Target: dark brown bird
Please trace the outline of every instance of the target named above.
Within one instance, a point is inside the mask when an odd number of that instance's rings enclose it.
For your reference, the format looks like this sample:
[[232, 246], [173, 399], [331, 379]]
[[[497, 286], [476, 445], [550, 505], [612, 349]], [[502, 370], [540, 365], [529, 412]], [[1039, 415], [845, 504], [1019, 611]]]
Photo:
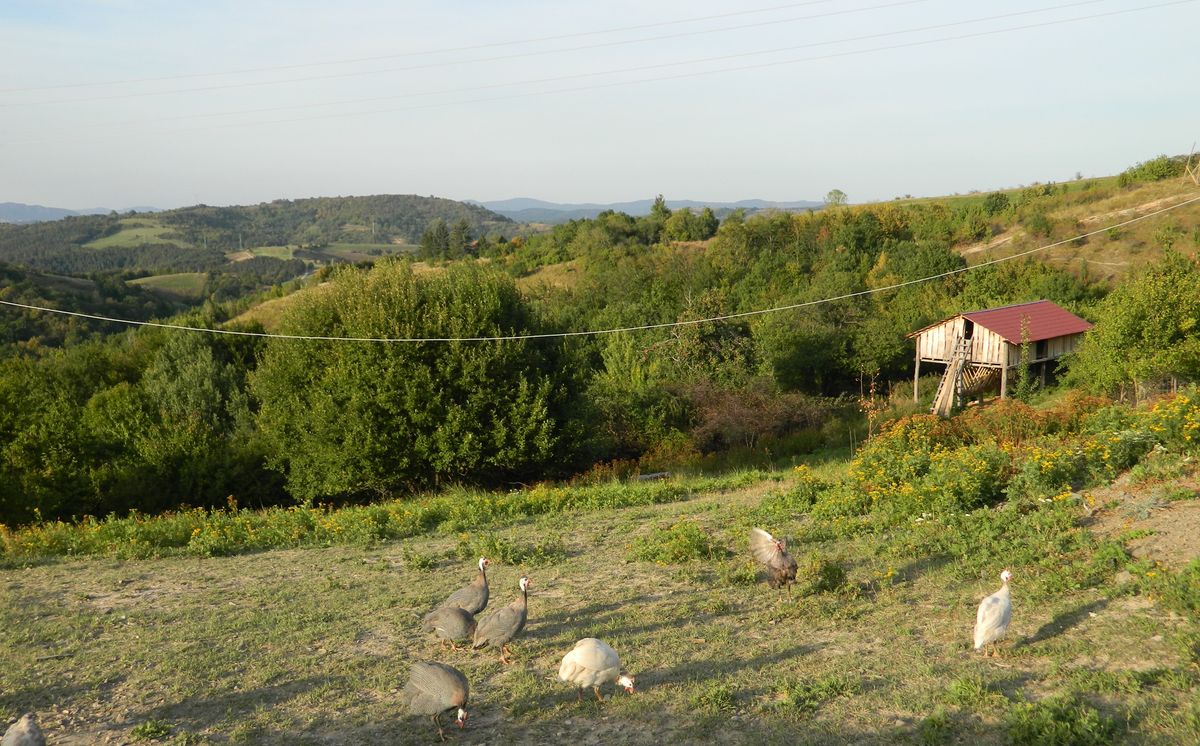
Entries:
[[440, 717], [449, 710], [457, 710], [455, 724], [464, 729], [467, 718], [466, 706], [469, 694], [469, 685], [464, 675], [453, 667], [439, 662], [417, 661], [412, 664], [408, 681], [401, 696], [412, 715], [428, 715], [437, 728], [440, 740], [446, 741]]
[[477, 625], [476, 620], [472, 614], [464, 609], [452, 606], [443, 606], [431, 612], [424, 618], [422, 632], [434, 632], [444, 645], [448, 641], [453, 649], [457, 649], [456, 642], [463, 641], [472, 642]]
[[768, 572], [768, 582], [773, 589], [786, 585], [789, 591], [796, 578], [797, 568], [797, 563], [786, 550], [786, 545], [784, 541], [776, 538], [762, 529], [755, 528], [751, 530], [750, 541], [750, 548], [755, 559], [766, 567]]
[[530, 582], [527, 577], [522, 577], [519, 582], [521, 596], [506, 607], [498, 610], [488, 617], [479, 622], [474, 637], [473, 648], [478, 649], [490, 644], [501, 648], [501, 662], [507, 665], [508, 642], [523, 630], [527, 620], [527, 589]]
[[463, 609], [476, 616], [486, 608], [489, 598], [489, 589], [485, 571], [490, 563], [486, 558], [480, 557], [478, 564], [479, 570], [477, 575], [471, 583], [459, 589], [450, 595], [440, 606], [445, 607], [457, 607]]

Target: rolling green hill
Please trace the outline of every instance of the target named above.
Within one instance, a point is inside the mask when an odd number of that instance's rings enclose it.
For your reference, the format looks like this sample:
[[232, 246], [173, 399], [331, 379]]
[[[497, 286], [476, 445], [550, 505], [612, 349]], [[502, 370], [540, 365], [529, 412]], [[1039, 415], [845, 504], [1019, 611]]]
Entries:
[[448, 223], [465, 220], [473, 236], [512, 232], [516, 224], [479, 206], [439, 198], [410, 195], [379, 195], [375, 196], [281, 200], [250, 206], [215, 207], [202, 205], [143, 215], [102, 215], [70, 217], [62, 220], [24, 225], [0, 225], [0, 261], [45, 271], [74, 274], [119, 270], [143, 270], [158, 274], [220, 270], [232, 255], [291, 259], [299, 248], [313, 253], [305, 258], [315, 263], [372, 261], [382, 255], [410, 253], [426, 228], [436, 218]]

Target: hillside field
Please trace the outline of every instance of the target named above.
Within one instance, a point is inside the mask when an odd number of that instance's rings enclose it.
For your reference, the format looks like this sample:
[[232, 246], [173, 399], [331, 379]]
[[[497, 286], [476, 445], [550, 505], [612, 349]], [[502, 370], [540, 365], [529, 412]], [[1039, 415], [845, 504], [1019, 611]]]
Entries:
[[149, 276], [128, 281], [130, 284], [137, 285], [169, 297], [188, 299], [197, 299], [201, 297], [208, 275], [203, 272], [189, 272]]
[[146, 244], [169, 244], [182, 248], [190, 248], [191, 244], [174, 237], [165, 237], [176, 230], [153, 218], [122, 218], [120, 222], [120, 228], [117, 232], [89, 242], [83, 245], [85, 248], [102, 249], [117, 247], [130, 247]]

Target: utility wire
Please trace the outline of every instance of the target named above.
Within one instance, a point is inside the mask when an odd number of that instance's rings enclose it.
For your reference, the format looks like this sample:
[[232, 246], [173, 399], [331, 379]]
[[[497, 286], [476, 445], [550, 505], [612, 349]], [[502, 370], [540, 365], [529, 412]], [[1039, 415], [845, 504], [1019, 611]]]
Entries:
[[[545, 50], [539, 50], [499, 56], [427, 63], [407, 66], [343, 72], [281, 79], [220, 84], [205, 86], [75, 98], [25, 102], [0, 103], [2, 108], [79, 103], [128, 99], [257, 87], [384, 74], [396, 72], [405, 72], [500, 61], [646, 43], [678, 38], [727, 32], [863, 12], [929, 2], [929, 0], [900, 0], [891, 3], [774, 20], [721, 28], [682, 32], [636, 39], [605, 42], [588, 45]], [[1082, 0], [1062, 7], [1099, 3], [1107, 0]]]
[[[1049, 12], [1085, 5], [1091, 5], [1107, 0], [1082, 0], [1061, 5], [891, 31], [734, 54], [664, 63], [509, 82], [486, 84], [448, 89], [321, 102], [154, 118], [151, 122], [161, 122], [265, 113], [332, 106], [337, 106], [460, 93], [469, 93], [499, 88], [561, 82], [586, 78], [638, 72], [757, 56], [911, 34], [1005, 19], [1025, 15]], [[596, 46], [636, 43], [699, 33], [713, 33], [712, 30], [629, 42], [625, 41]], [[98, 126], [124, 127], [145, 122], [145, 120], [104, 123]], [[363, 72], [358, 75], [420, 68], [394, 68], [390, 70]], [[771, 24], [817, 17], [809, 16], [798, 19], [786, 19], [770, 22]], [[509, 58], [493, 58], [493, 60], [473, 60], [467, 62], [490, 61]], [[0, 104], [0, 107], [15, 106], [19, 104]], [[545, 51], [528, 54], [545, 54]], [[154, 94], [130, 94], [135, 95], [158, 95]], [[904, 5], [914, 0], [905, 0]], [[159, 93], [174, 93], [174, 90]]]
[[337, 342], [428, 343], [501, 342], [559, 338], [594, 336], [696, 325], [757, 316], [809, 307], [881, 293], [956, 275], [1019, 258], [1142, 221], [1200, 201], [1200, 193], [1186, 200], [1121, 222], [1011, 255], [921, 278], [810, 301], [699, 319], [582, 331], [493, 336], [424, 338], [399, 337], [395, 338], [347, 337], [313, 335], [298, 335], [225, 329], [215, 329], [149, 321], [138, 321], [44, 307], [2, 300], [0, 304], [12, 307], [127, 325], [163, 328], [181, 331], [237, 336], [308, 341]]
[[[259, 121], [218, 124], [161, 131], [147, 134], [170, 135], [225, 129], [294, 123], [417, 111], [421, 110], [587, 91], [630, 85], [678, 80], [734, 72], [740, 72], [862, 55], [990, 36], [1126, 14], [1197, 2], [1197, 0], [1174, 0], [1152, 5], [1022, 25], [828, 54], [705, 70], [685, 72], [669, 75], [540, 91], [401, 107], [354, 111]], [[589, 77], [641, 71], [740, 58], [821, 45], [836, 42], [817, 42], [809, 44], [758, 52], [752, 52], [679, 62], [629, 68], [486, 86], [385, 97], [394, 98], [469, 91], [526, 84], [552, 82]], [[62, 138], [50, 137], [6, 143], [11, 146], [61, 141]], [[126, 136], [128, 132], [124, 132], [70, 139], [74, 141], [95, 140]], [[910, 32], [884, 32], [876, 37]], [[959, 25], [976, 21], [965, 21], [947, 25]]]
[[755, 14], [765, 13], [833, 2], [835, 0], [810, 0], [803, 2], [711, 15], [664, 21], [606, 29], [562, 34], [465, 46], [318, 62], [236, 69], [216, 72], [75, 83], [0, 89], [0, 94], [72, 88], [110, 86], [256, 73], [325, 66], [351, 64], [417, 56], [429, 56], [439, 54], [512, 46], [608, 34]]

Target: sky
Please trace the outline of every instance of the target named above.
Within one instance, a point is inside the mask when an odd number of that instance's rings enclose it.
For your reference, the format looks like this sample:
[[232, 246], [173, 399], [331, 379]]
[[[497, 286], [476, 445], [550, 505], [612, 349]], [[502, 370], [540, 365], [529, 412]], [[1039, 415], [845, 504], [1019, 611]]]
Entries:
[[984, 190], [1113, 173], [1162, 153], [1187, 153], [1200, 135], [1198, 0], [1007, 0], [1003, 3], [968, 0], [699, 0], [564, 2], [560, 0], [272, 1], [3, 0], [0, 4], [0, 200], [70, 208], [250, 204], [283, 198], [394, 193], [481, 200], [532, 197], [559, 202], [611, 202], [654, 197], [719, 201], [744, 199], [819, 200], [836, 187], [855, 202]]

